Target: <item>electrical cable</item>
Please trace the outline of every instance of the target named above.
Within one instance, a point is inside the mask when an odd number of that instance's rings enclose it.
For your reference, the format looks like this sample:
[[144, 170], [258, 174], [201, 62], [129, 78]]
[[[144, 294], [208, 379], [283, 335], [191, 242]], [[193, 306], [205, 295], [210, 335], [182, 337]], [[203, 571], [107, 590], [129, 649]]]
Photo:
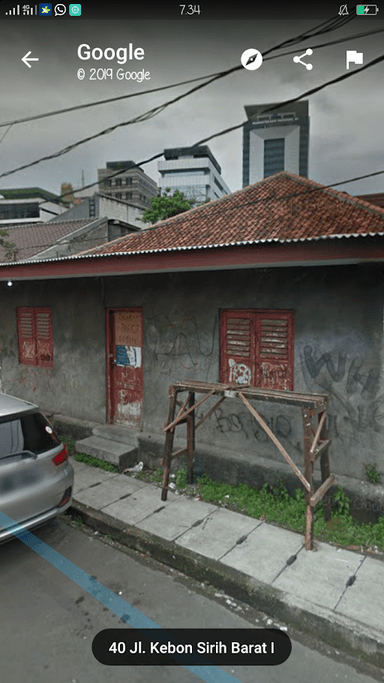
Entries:
[[[384, 173], [384, 168], [383, 170], [371, 173], [330, 184], [312, 188], [306, 188], [300, 191], [291, 193], [274, 199], [275, 202], [280, 201], [284, 201], [306, 195], [315, 192], [323, 192], [327, 189], [332, 189], [336, 186], [376, 176]], [[253, 201], [248, 201], [241, 204], [237, 203], [233, 210], [237, 211], [241, 208], [252, 206], [270, 201], [270, 197], [266, 197]], [[33, 246], [40, 249], [53, 247], [52, 242], [35, 245]], [[164, 221], [158, 221], [158, 223], [143, 229], [143, 232], [157, 229], [159, 223]], [[131, 235], [137, 235], [140, 230], [137, 230], [115, 239], [123, 239]], [[224, 208], [222, 211], [218, 211], [216, 206], [215, 213], [215, 218], [222, 213], [228, 214], [228, 209]], [[14, 228], [24, 227], [22, 224], [6, 226], [6, 229], [11, 230]], [[94, 237], [84, 238], [81, 241], [82, 245], [85, 242], [94, 241]], [[70, 240], [66, 241], [61, 241], [59, 245], [66, 244], [71, 244]], [[19, 252], [31, 248], [29, 247], [19, 248]], [[28, 224], [29, 226], [34, 225], [42, 226], [42, 222], [34, 224]], [[73, 219], [71, 220], [81, 221], [82, 219]], [[363, 199], [359, 196], [353, 198]], [[91, 220], [93, 219], [89, 218], [83, 220]], [[98, 220], [100, 218], [94, 218], [93, 220]], [[47, 225], [52, 225], [48, 221]], [[13, 236], [8, 233], [8, 237]]]
[[[258, 113], [261, 115], [278, 109], [294, 103], [304, 98], [314, 94], [324, 89], [329, 86], [340, 82], [357, 75], [375, 65], [384, 61], [384, 54], [361, 67], [358, 71], [352, 71], [313, 88], [305, 92], [300, 95], [268, 108]], [[242, 128], [250, 122], [246, 121], [218, 132], [200, 140], [189, 147], [199, 146], [211, 140]], [[129, 167], [129, 169], [140, 167], [161, 157], [164, 152], [162, 151]], [[78, 192], [95, 186], [100, 183], [96, 181], [75, 190], [64, 194], [59, 197], [62, 198], [70, 194]], [[124, 173], [127, 169], [123, 168], [110, 175], [103, 179], [104, 182]], [[38, 163], [43, 160], [38, 160], [22, 167], [22, 168], [29, 167]], [[0, 178], [5, 175], [9, 175], [21, 169], [19, 169], [3, 174], [0, 174]], [[53, 156], [59, 156], [67, 152], [62, 151]], [[79, 142], [74, 145], [76, 146], [83, 143]], [[47, 203], [43, 201], [41, 204]]]
[[[92, 102], [43, 113], [29, 116], [14, 120], [0, 123], [0, 128], [11, 125], [15, 125], [75, 111], [101, 105], [154, 93], [192, 83], [198, 81], [212, 78], [222, 74], [230, 73], [233, 69], [230, 69], [229, 72], [217, 72], [172, 84], [135, 93], [128, 94], [96, 101]], [[363, 36], [367, 36], [384, 30], [383, 28], [375, 31], [354, 35], [342, 40], [354, 39]], [[280, 49], [288, 42], [289, 43], [294, 40], [298, 40], [296, 37], [281, 44], [281, 47], [270, 48], [271, 50]], [[336, 30], [339, 26], [316, 33], [312, 34], [317, 35], [330, 30]], [[299, 42], [309, 39], [313, 35], [305, 35]], [[239, 70], [243, 67], [239, 65], [234, 68]], [[342, 22], [342, 25], [347, 24], [350, 20]], [[329, 20], [323, 23], [329, 25]], [[314, 47], [324, 47], [328, 44]], [[324, 25], [320, 24], [315, 30]], [[334, 44], [333, 42], [328, 45]], [[265, 54], [268, 54], [268, 50]]]
[[[181, 100], [195, 92], [220, 79], [243, 68], [242, 65], [237, 65], [212, 77], [209, 81], [198, 85], [184, 93], [128, 121], [117, 124], [95, 134], [70, 145], [63, 149], [34, 161], [7, 172], [0, 174], [0, 178], [10, 175], [48, 160], [54, 159], [71, 151], [77, 147], [101, 136], [108, 134], [121, 127], [148, 120], [164, 110], [169, 106]], [[263, 53], [267, 55], [276, 50], [291, 44], [294, 44], [310, 37], [334, 30], [347, 23], [352, 19], [349, 17], [343, 17], [344, 21], [334, 20], [325, 22], [315, 27], [308, 32], [282, 42]], [[81, 189], [86, 189], [96, 184], [96, 182]], [[164, 153], [162, 153], [152, 158], [151, 160], [158, 158]], [[120, 173], [125, 171], [123, 168]]]

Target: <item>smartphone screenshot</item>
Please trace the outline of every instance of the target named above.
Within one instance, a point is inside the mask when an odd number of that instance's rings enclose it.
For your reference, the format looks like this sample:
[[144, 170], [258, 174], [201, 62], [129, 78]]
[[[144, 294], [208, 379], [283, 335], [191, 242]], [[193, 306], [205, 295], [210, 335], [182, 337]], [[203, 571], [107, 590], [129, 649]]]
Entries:
[[326, 2], [147, 3], [25, 3], [1, 0], [0, 11], [0, 533], [1, 663], [6, 683], [100, 683], [105, 681], [234, 683], [348, 680], [353, 683], [382, 680], [384, 665], [384, 348], [383, 344], [384, 180], [383, 119], [384, 5]]

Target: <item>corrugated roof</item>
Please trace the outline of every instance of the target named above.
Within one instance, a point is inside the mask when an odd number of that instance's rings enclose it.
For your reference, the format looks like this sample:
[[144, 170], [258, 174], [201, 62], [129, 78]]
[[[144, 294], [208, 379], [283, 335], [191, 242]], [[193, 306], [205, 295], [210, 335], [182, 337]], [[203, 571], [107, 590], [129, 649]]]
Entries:
[[271, 241], [285, 242], [323, 238], [380, 234], [384, 233], [384, 209], [376, 207], [363, 200], [284, 171], [236, 192], [158, 223], [141, 233], [120, 238], [82, 253], [82, 255], [108, 255], [130, 253], [143, 253], [215, 247]]
[[[0, 230], [3, 229], [9, 234], [4, 239], [5, 241], [16, 245], [15, 249], [17, 253], [17, 261], [29, 258], [44, 251], [55, 244], [58, 240], [85, 226], [90, 225], [99, 219], [91, 218], [86, 219], [35, 223], [20, 223], [22, 224], [3, 226], [0, 223]], [[5, 249], [0, 246], [0, 262], [4, 262], [6, 254]]]

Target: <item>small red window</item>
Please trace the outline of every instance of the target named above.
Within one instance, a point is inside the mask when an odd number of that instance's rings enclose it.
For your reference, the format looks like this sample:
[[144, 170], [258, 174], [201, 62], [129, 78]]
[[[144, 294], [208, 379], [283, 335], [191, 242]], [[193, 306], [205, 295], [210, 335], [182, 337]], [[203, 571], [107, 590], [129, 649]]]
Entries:
[[19, 357], [19, 363], [43, 367], [53, 367], [53, 346], [52, 331], [51, 308], [17, 307], [17, 313], [18, 335]]
[[293, 390], [293, 312], [277, 310], [224, 310], [221, 315], [221, 357], [220, 378], [222, 382], [231, 382], [266, 388], [284, 390]]

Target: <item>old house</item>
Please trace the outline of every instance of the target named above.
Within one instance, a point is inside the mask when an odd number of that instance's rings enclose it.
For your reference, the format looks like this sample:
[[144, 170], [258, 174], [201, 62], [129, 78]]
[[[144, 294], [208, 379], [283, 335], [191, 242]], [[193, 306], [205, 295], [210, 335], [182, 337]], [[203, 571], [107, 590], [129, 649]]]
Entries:
[[117, 235], [121, 236], [140, 230], [136, 226], [128, 224], [122, 220], [109, 218], [105, 216], [101, 217], [70, 219], [64, 214], [57, 219], [51, 221], [34, 223], [25, 223], [3, 226], [6, 233], [5, 242], [12, 245], [8, 251], [0, 244], [0, 261], [10, 260], [17, 261], [54, 258], [70, 254], [75, 254], [114, 239]]
[[[383, 312], [384, 209], [284, 171], [232, 194], [154, 225], [145, 231], [121, 238], [78, 255], [0, 265], [0, 378], [2, 391], [39, 403], [46, 410], [84, 420], [122, 424], [142, 430], [140, 442], [150, 453], [158, 453], [164, 441], [163, 427], [167, 417], [169, 383], [182, 380], [231, 381], [300, 392], [326, 393], [330, 399], [329, 425], [332, 470], [339, 475], [362, 479], [365, 463], [374, 464], [384, 475], [383, 344]], [[234, 459], [266, 458], [273, 466], [282, 458], [249, 413], [239, 404], [228, 399], [201, 428], [197, 447], [207, 452], [232, 453]], [[259, 405], [259, 411], [296, 461], [301, 462], [302, 436], [294, 407]]]

